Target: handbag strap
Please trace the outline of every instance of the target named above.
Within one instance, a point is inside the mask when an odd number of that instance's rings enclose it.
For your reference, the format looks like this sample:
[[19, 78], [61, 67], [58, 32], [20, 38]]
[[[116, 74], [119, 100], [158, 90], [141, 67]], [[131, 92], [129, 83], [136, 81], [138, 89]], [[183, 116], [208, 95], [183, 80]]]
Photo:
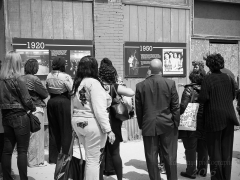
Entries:
[[72, 131], [72, 138], [71, 143], [69, 148], [68, 155], [70, 155], [72, 158], [73, 152], [73, 146], [75, 138], [75, 133], [76, 132]]
[[190, 100], [191, 104], [194, 100], [195, 94], [194, 88], [193, 90], [191, 98], [191, 102]]
[[[118, 94], [115, 88], [114, 83], [112, 86], [116, 94], [116, 96], [119, 100], [120, 98], [123, 104], [124, 103], [121, 95]], [[111, 95], [112, 96], [112, 92]], [[112, 98], [113, 98], [114, 97], [112, 97]]]

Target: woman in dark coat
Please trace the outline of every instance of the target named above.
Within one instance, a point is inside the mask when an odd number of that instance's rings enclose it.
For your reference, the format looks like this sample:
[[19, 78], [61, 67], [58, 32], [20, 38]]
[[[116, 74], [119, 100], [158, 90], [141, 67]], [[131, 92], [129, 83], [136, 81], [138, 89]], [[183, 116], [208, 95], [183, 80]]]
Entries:
[[235, 98], [235, 87], [233, 79], [220, 71], [224, 66], [224, 60], [221, 54], [210, 54], [205, 58], [206, 64], [209, 68], [212, 73], [204, 78], [204, 79], [199, 97], [199, 102], [204, 104], [204, 111], [203, 115], [204, 119], [204, 128], [206, 132], [206, 137], [208, 150], [210, 161], [211, 180], [230, 180], [231, 178], [232, 150], [233, 151], [234, 128], [234, 124], [237, 120], [233, 105], [233, 101]]
[[[108, 91], [112, 98], [113, 100], [116, 96], [116, 94], [113, 88], [115, 88], [116, 92], [120, 95], [131, 97], [135, 94], [133, 90], [125, 87], [116, 83], [117, 81], [117, 72], [115, 68], [113, 67], [112, 63], [108, 58], [104, 58], [101, 63], [99, 70], [99, 75], [103, 82], [106, 90], [108, 90]], [[107, 141], [105, 148], [106, 149], [106, 153], [109, 153], [112, 160], [112, 163], [117, 176], [117, 180], [122, 180], [122, 160], [120, 156], [120, 144], [123, 140], [121, 130], [122, 125], [122, 121], [115, 118], [114, 115], [111, 111], [109, 112], [110, 118], [110, 122], [112, 130], [117, 138], [113, 144], [110, 144], [108, 140]], [[103, 166], [105, 161], [101, 164], [100, 173], [100, 179], [103, 180], [103, 172], [104, 168]], [[106, 161], [107, 164], [110, 161]]]
[[[185, 152], [187, 164], [186, 172], [181, 172], [181, 176], [187, 177], [193, 179], [197, 178], [196, 177], [197, 172], [196, 163], [196, 154], [198, 143], [198, 139], [201, 139], [203, 141], [201, 145], [200, 144], [198, 149], [201, 153], [198, 154], [198, 161], [199, 165], [198, 170], [201, 176], [206, 176], [206, 169], [205, 171], [207, 164], [207, 151], [205, 143], [204, 145], [204, 141], [205, 135], [203, 125], [203, 120], [202, 116], [203, 112], [203, 106], [201, 103], [200, 105], [197, 116], [197, 131], [192, 131], [180, 130], [179, 133], [179, 138], [182, 139], [185, 150]], [[182, 95], [180, 107], [180, 114], [183, 114], [188, 104], [191, 100], [193, 93], [194, 93], [193, 103], [194, 102], [198, 102], [198, 98], [201, 88], [201, 84], [206, 73], [203, 68], [198, 68], [194, 67], [194, 70], [190, 73], [189, 78], [191, 81], [191, 83], [186, 85], [184, 91]]]

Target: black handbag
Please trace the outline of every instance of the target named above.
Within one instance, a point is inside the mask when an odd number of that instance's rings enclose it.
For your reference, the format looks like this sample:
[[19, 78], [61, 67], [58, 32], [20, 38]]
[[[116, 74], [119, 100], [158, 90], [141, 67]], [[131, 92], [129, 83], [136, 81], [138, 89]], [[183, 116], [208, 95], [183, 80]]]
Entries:
[[[28, 113], [27, 111], [27, 114], [30, 120], [30, 131], [33, 133], [39, 131], [41, 128], [41, 123], [38, 118], [38, 117], [32, 114], [32, 112]], [[17, 101], [23, 105], [23, 104], [19, 98], [19, 97], [14, 94], [16, 93], [12, 93], [11, 88], [8, 83], [4, 80], [5, 84], [7, 88], [11, 93], [12, 95]], [[18, 89], [15, 85], [16, 90], [18, 90]]]
[[76, 180], [83, 180], [84, 178], [85, 161], [83, 160], [82, 155], [81, 148], [78, 140], [78, 144], [79, 146], [81, 159], [79, 159], [75, 157], [73, 157], [73, 148], [74, 140], [76, 136], [74, 130], [72, 134], [72, 139], [68, 154], [63, 154], [62, 152], [58, 154], [57, 162], [54, 175], [54, 180], [71, 180], [69, 179]]
[[[116, 119], [123, 121], [130, 119], [127, 106], [126, 105], [123, 101], [122, 97], [118, 94], [113, 84], [111, 87], [111, 95], [113, 99], [112, 98], [112, 105], [110, 107], [111, 110]], [[117, 97], [113, 98], [112, 94], [112, 88], [115, 92]]]

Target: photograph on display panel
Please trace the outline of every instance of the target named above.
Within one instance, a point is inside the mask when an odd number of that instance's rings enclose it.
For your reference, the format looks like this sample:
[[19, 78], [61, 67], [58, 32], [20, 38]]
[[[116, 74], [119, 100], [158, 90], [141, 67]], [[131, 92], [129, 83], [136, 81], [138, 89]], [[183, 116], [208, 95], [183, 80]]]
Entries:
[[22, 74], [24, 74], [24, 70], [25, 62], [29, 59], [35, 59], [37, 60], [39, 65], [39, 69], [36, 75], [47, 75], [49, 72], [49, 50], [31, 49], [16, 49], [16, 53], [17, 51], [20, 55], [22, 59], [22, 69], [21, 67]]
[[184, 53], [183, 49], [164, 49], [162, 50], [163, 62], [163, 73], [164, 75], [173, 74], [183, 74], [184, 69], [183, 68], [183, 61]]

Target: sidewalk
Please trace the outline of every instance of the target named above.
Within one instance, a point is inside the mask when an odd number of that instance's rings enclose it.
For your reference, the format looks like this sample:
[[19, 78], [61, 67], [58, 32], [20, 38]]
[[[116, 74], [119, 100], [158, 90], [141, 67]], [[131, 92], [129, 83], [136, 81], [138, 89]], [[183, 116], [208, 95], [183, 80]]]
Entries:
[[[121, 143], [121, 155], [123, 163], [123, 176], [130, 180], [149, 180], [145, 159], [144, 153], [143, 142], [139, 140], [140, 141], [133, 141], [125, 143]], [[48, 164], [47, 166], [43, 167], [32, 168], [28, 168], [28, 172], [29, 180], [53, 180], [53, 176], [55, 168], [55, 165]], [[232, 167], [232, 180], [240, 180], [240, 159], [238, 159], [237, 156], [240, 158], [240, 130], [235, 131]], [[183, 144], [179, 142], [178, 145], [178, 161], [177, 159], [178, 167], [178, 175], [179, 173], [178, 180], [190, 180], [180, 176], [180, 172], [185, 170], [186, 166]], [[15, 175], [15, 180], [20, 180], [16, 160], [16, 155], [13, 155], [12, 161], [12, 165], [13, 171]], [[209, 168], [207, 178], [197, 177], [196, 180], [210, 180]], [[110, 177], [105, 177], [105, 180], [117, 180], [116, 176], [112, 176]], [[166, 175], [161, 175], [163, 180], [167, 180]], [[47, 157], [47, 151], [46, 153], [46, 159]]]

